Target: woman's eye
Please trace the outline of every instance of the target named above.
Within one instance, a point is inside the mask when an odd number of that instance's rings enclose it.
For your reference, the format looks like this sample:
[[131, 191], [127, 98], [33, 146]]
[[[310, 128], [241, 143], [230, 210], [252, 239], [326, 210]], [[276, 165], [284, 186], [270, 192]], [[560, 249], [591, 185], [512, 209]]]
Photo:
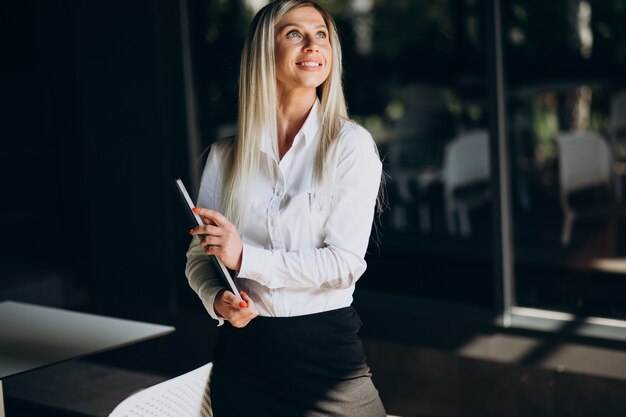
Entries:
[[316, 36], [319, 39], [325, 39], [327, 38], [327, 34], [325, 32], [321, 32], [321, 31], [317, 33]]
[[287, 37], [291, 37], [296, 38], [300, 37], [300, 33], [298, 31], [294, 30], [287, 32]]

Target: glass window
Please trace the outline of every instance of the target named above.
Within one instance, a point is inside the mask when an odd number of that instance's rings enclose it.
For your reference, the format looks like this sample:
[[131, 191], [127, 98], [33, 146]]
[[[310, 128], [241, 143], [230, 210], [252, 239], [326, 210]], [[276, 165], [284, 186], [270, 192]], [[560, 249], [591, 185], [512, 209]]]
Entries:
[[[396, 1], [345, 0], [321, 2], [335, 17], [343, 42], [346, 95], [351, 116], [370, 131], [379, 145], [387, 177], [388, 208], [380, 219], [378, 244], [372, 243], [367, 260], [370, 267], [359, 283], [361, 288], [384, 291], [397, 291], [403, 294], [490, 307], [493, 293], [492, 230], [491, 214], [493, 202], [490, 183], [489, 146], [483, 15], [484, 3], [478, 0]], [[192, 28], [195, 50], [194, 56], [203, 139], [206, 146], [215, 138], [233, 134], [236, 114], [236, 87], [240, 52], [247, 25], [253, 14], [266, 2], [249, 0], [236, 2], [213, 1], [192, 3]], [[388, 285], [392, 276], [395, 285]]]
[[491, 307], [493, 290], [492, 235], [492, 197], [490, 179], [488, 120], [483, 17], [484, 2], [468, 0], [410, 1], [366, 1], [326, 2], [338, 22], [343, 37], [346, 92], [351, 115], [372, 133], [380, 148], [387, 177], [388, 208], [381, 219], [380, 244], [371, 243], [367, 270], [359, 287], [380, 291], [391, 291], [430, 299]]
[[626, 318], [626, 245], [624, 225], [623, 183], [626, 172], [626, 35], [626, 0], [606, 1], [562, 0], [547, 2], [532, 0], [503, 2], [509, 136], [512, 152], [514, 212], [516, 303], [521, 306], [563, 311], [582, 316]]
[[189, 15], [194, 68], [195, 93], [200, 111], [198, 113], [201, 137], [204, 148], [217, 139], [234, 134], [235, 129], [237, 105], [237, 88], [241, 51], [249, 23], [256, 11], [254, 1], [228, 1], [213, 0], [209, 1], [189, 1]]

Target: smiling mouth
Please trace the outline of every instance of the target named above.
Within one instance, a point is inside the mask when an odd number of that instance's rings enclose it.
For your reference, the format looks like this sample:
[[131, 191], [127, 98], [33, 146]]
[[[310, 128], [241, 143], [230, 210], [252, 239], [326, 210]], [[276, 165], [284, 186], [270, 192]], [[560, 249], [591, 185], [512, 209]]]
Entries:
[[296, 64], [297, 66], [310, 67], [321, 67], [322, 65], [321, 63], [310, 61], [304, 61], [302, 62], [297, 62]]

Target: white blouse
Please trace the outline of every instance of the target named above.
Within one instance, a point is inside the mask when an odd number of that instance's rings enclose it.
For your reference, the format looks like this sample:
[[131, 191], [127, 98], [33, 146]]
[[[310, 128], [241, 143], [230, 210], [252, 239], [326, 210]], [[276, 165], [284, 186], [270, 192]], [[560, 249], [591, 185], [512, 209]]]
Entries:
[[[317, 100], [290, 148], [280, 161], [270, 138], [264, 138], [259, 150], [267, 155], [269, 164], [261, 163], [253, 191], [252, 202], [245, 227], [239, 231], [243, 244], [242, 266], [235, 280], [239, 288], [247, 292], [254, 302], [261, 316], [296, 316], [332, 310], [350, 305], [356, 282], [366, 269], [364, 258], [367, 249], [381, 176], [382, 166], [372, 137], [365, 129], [353, 122], [343, 122], [329, 172], [330, 186], [322, 190], [315, 185], [313, 174], [317, 143], [320, 139], [321, 116]], [[223, 287], [216, 278], [208, 258], [199, 244], [199, 239], [194, 236], [187, 254], [186, 275], [192, 288], [199, 296], [211, 317], [223, 323], [212, 308], [215, 297]], [[213, 144], [203, 173], [197, 206], [221, 211], [222, 167], [223, 146]], [[276, 175], [272, 175], [269, 165], [273, 164]]]

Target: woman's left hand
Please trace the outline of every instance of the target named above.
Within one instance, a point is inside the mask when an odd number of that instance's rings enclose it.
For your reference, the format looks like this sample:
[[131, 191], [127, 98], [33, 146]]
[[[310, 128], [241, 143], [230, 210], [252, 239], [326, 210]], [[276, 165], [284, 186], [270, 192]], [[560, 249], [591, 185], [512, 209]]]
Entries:
[[243, 244], [236, 228], [227, 218], [217, 211], [204, 208], [195, 208], [194, 212], [202, 218], [205, 225], [196, 227], [190, 230], [190, 234], [195, 235], [205, 235], [200, 244], [204, 248], [207, 255], [216, 255], [224, 264], [228, 268], [232, 270], [239, 271], [241, 267]]

